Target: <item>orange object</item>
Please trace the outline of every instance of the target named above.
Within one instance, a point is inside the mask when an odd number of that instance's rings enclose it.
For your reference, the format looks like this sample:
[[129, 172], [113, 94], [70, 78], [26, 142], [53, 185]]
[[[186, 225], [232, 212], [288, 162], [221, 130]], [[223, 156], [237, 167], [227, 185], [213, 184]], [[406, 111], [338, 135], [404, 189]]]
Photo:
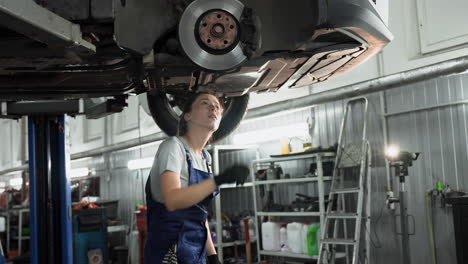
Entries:
[[89, 209], [100, 208], [95, 204], [87, 201], [84, 201], [80, 202], [78, 204], [74, 205], [72, 209], [74, 210]]
[[251, 246], [249, 228], [249, 217], [248, 219], [247, 217], [243, 219], [244, 225], [244, 230], [246, 246], [246, 258], [247, 264], [251, 264], [252, 262]]
[[0, 194], [0, 208], [4, 208], [5, 209], [7, 208], [8, 198], [7, 194], [8, 193], [4, 192]]
[[11, 250], [7, 252], [7, 255], [9, 259], [13, 258], [18, 256], [18, 250]]

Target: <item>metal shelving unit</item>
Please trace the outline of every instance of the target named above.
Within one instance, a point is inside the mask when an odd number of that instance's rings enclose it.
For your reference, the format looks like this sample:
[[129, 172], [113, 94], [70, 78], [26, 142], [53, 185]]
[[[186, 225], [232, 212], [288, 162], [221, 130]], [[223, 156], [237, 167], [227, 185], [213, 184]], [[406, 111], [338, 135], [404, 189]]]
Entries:
[[[244, 240], [236, 240], [238, 241], [226, 242], [222, 243], [222, 246], [225, 247], [235, 246], [247, 244], [246, 243]], [[215, 247], [218, 247], [218, 243], [215, 243]]]
[[[11, 240], [17, 241], [18, 245], [18, 254], [20, 255], [22, 251], [22, 241], [30, 239], [30, 236], [23, 236], [22, 232], [23, 216], [24, 213], [29, 213], [29, 207], [15, 207], [11, 208], [8, 208], [5, 213], [6, 213], [6, 231], [7, 251], [11, 250], [10, 249], [11, 244]], [[11, 225], [11, 214], [13, 213], [17, 213], [18, 215], [18, 224], [16, 225]], [[17, 232], [17, 237], [11, 237], [12, 232], [10, 230], [11, 227], [17, 227], [18, 231]]]
[[[325, 208], [325, 198], [324, 181], [331, 181], [332, 177], [323, 173], [323, 161], [334, 161], [335, 156], [335, 152], [318, 152], [320, 153], [300, 154], [289, 156], [254, 160], [252, 163], [252, 172], [253, 186], [252, 190], [253, 192], [255, 216], [257, 220], [256, 230], [258, 239], [257, 248], [259, 262], [262, 255], [292, 258], [309, 259], [316, 260], [319, 256], [312, 256], [290, 252], [261, 250], [261, 239], [259, 230], [261, 225], [259, 217], [264, 216], [293, 217], [319, 217], [321, 226], [323, 225], [326, 211]], [[293, 183], [317, 183], [319, 206], [319, 211], [315, 212], [267, 212], [259, 211], [257, 207], [257, 187], [264, 185], [283, 184], [290, 184]], [[257, 169], [275, 165], [275, 163], [297, 161], [299, 160], [310, 160], [310, 163], [317, 163], [317, 176], [312, 177], [294, 178], [256, 181], [253, 174]]]
[[[217, 249], [217, 253], [220, 260], [224, 260], [223, 248], [227, 247], [243, 245], [247, 242], [241, 240], [230, 242], [223, 242], [222, 237], [222, 229], [221, 206], [221, 193], [215, 197], [216, 230], [217, 242], [215, 245]], [[207, 149], [212, 153], [212, 165], [213, 173], [216, 175], [220, 173], [219, 168], [220, 170], [219, 156], [220, 152], [227, 151], [255, 150], [257, 150], [259, 146], [255, 145], [238, 146], [236, 145], [215, 145]], [[252, 182], [246, 182], [241, 186], [237, 186], [234, 184], [226, 184], [222, 185], [220, 189], [244, 188], [253, 186]], [[259, 156], [258, 150], [256, 153], [256, 157], [258, 160]]]
[[[316, 260], [318, 259], [318, 255], [312, 256], [307, 255], [303, 254], [291, 253], [291, 252], [271, 251], [261, 250], [260, 253], [262, 255], [276, 256], [280, 257], [297, 258], [303, 259]], [[342, 258], [345, 257], [345, 254], [343, 253], [337, 253], [336, 257], [338, 258]]]

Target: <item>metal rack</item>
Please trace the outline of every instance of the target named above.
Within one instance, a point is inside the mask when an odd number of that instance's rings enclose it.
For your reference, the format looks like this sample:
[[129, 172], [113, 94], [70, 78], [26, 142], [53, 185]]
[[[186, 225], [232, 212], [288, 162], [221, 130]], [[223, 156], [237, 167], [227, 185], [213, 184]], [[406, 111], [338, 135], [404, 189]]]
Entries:
[[[217, 249], [217, 253], [220, 260], [224, 260], [223, 248], [227, 247], [243, 245], [247, 242], [240, 240], [229, 242], [223, 242], [222, 237], [222, 229], [221, 206], [221, 193], [215, 197], [216, 230], [217, 242], [215, 246]], [[220, 170], [219, 154], [223, 151], [229, 151], [252, 150], [257, 150], [259, 146], [255, 145], [238, 146], [234, 145], [215, 145], [208, 149], [212, 154], [212, 160], [213, 172], [216, 176], [220, 173], [219, 168]], [[243, 185], [237, 187], [236, 184], [225, 184], [221, 186], [221, 189], [243, 188], [248, 187], [252, 187], [253, 183], [247, 182]], [[258, 150], [256, 153], [257, 160], [259, 156]]]
[[[311, 256], [302, 254], [278, 251], [271, 251], [261, 250], [259, 226], [261, 225], [260, 216], [275, 216], [282, 217], [286, 216], [291, 217], [319, 217], [321, 226], [323, 225], [325, 217], [325, 195], [324, 181], [331, 181], [331, 175], [324, 175], [323, 168], [323, 161], [334, 161], [335, 156], [335, 152], [317, 152], [319, 153], [299, 154], [292, 156], [287, 156], [275, 158], [262, 159], [254, 160], [251, 165], [253, 174], [259, 167], [272, 166], [279, 162], [288, 162], [302, 160], [311, 160], [311, 163], [317, 163], [317, 175], [313, 177], [293, 178], [257, 181], [252, 173], [253, 184], [254, 188], [252, 188], [254, 201], [255, 218], [257, 219], [256, 229], [258, 240], [257, 246], [258, 260], [260, 261], [262, 255], [267, 256], [272, 256], [303, 259], [318, 259], [318, 256]], [[315, 183], [317, 184], [319, 205], [319, 211], [313, 212], [269, 212], [259, 211], [257, 207], [257, 187], [264, 185], [282, 184], [301, 183]]]
[[[18, 244], [18, 254], [19, 256], [22, 252], [22, 241], [30, 239], [30, 237], [28, 236], [23, 236], [22, 232], [23, 216], [24, 213], [29, 213], [29, 208], [22, 207], [16, 208], [18, 207], [12, 207], [14, 208], [10, 208], [5, 211], [6, 215], [6, 233], [7, 251], [10, 251], [11, 241], [12, 239], [17, 240]], [[17, 213], [18, 215], [18, 224], [16, 225], [11, 225], [11, 214], [13, 213]], [[17, 237], [15, 238], [11, 238], [11, 233], [10, 229], [12, 226], [17, 227], [18, 231], [17, 232]]]

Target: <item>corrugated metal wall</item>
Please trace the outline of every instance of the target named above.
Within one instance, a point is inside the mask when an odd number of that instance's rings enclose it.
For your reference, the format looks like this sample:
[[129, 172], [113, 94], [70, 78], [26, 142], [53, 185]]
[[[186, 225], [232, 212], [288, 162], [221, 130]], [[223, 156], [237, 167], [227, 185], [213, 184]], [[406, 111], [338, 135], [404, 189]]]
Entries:
[[[467, 190], [468, 156], [468, 113], [466, 104], [459, 104], [419, 111], [413, 111], [423, 107], [448, 104], [468, 99], [468, 74], [444, 77], [390, 90], [383, 93], [386, 106], [388, 139], [389, 143], [399, 145], [402, 150], [421, 152], [421, 156], [410, 170], [410, 175], [407, 179], [408, 193], [408, 212], [410, 216], [410, 231], [415, 233], [410, 238], [410, 250], [413, 263], [432, 263], [432, 253], [428, 228], [428, 217], [432, 214], [438, 263], [456, 263], [455, 241], [451, 207], [441, 208], [440, 197], [435, 198], [435, 202], [427, 203], [427, 192], [435, 187], [435, 182], [440, 181], [451, 186], [452, 189]], [[372, 190], [372, 224], [370, 229], [371, 237], [371, 263], [391, 263], [400, 262], [400, 237], [395, 233], [400, 231], [397, 211], [388, 210], [385, 204], [386, 184], [384, 161], [382, 154], [384, 143], [380, 94], [368, 95], [370, 106], [368, 136], [372, 143], [374, 163], [371, 182]], [[336, 140], [343, 109], [343, 101], [317, 106], [316, 111], [318, 131], [321, 144], [331, 144]], [[394, 183], [394, 192], [398, 193], [398, 184]], [[401, 114], [394, 114], [402, 111], [409, 111]]]
[[[412, 260], [428, 264], [431, 260], [428, 231], [427, 216], [426, 195], [427, 191], [434, 188], [437, 180], [449, 185], [454, 189], [467, 189], [468, 157], [468, 134], [467, 129], [468, 117], [467, 104], [460, 104], [401, 114], [388, 116], [389, 142], [397, 144], [403, 149], [422, 153], [410, 171], [409, 181], [408, 208], [409, 213], [414, 216], [416, 225], [415, 230], [415, 235], [410, 238]], [[388, 113], [446, 104], [468, 99], [468, 74], [440, 78], [386, 92]], [[433, 221], [438, 263], [456, 263], [456, 258], [452, 212], [450, 207], [442, 208], [438, 202], [432, 208]]]
[[[410, 223], [410, 229], [415, 233], [410, 240], [412, 262], [427, 263], [432, 262], [427, 223], [426, 192], [435, 187], [435, 181], [441, 181], [457, 189], [466, 189], [468, 168], [468, 105], [458, 105], [394, 115], [390, 114], [401, 111], [409, 111], [422, 107], [448, 103], [468, 99], [468, 75], [455, 75], [390, 90], [383, 93], [369, 95], [368, 136], [373, 150], [373, 164], [371, 182], [372, 194], [371, 219], [372, 225], [365, 231], [371, 235], [371, 256], [370, 263], [400, 263], [400, 244], [398, 213], [387, 209], [385, 201], [387, 189], [385, 162], [383, 157], [384, 141], [383, 117], [381, 95], [386, 105], [388, 138], [390, 143], [398, 144], [404, 149], [423, 153], [411, 169], [408, 179], [408, 211], [414, 218], [415, 224]], [[158, 145], [152, 145], [139, 150], [123, 151], [110, 155], [110, 178], [106, 176], [101, 178], [101, 193], [104, 199], [120, 199], [119, 213], [122, 220], [129, 223], [137, 201], [143, 201], [143, 186], [146, 181], [149, 171], [128, 171], [126, 165], [128, 160], [137, 158], [154, 156]], [[235, 132], [239, 133], [303, 122], [311, 118], [315, 119], [313, 143], [327, 148], [337, 142], [344, 105], [344, 100], [273, 117], [244, 122]], [[441, 208], [438, 201], [432, 208], [434, 229], [438, 263], [455, 263], [455, 247], [451, 207]], [[223, 190], [222, 199], [222, 210], [233, 213], [253, 210], [252, 199], [250, 188]], [[249, 163], [255, 156], [252, 151], [229, 151], [220, 153], [220, 170], [233, 163]], [[263, 142], [259, 147], [259, 157], [267, 157], [280, 152], [279, 142]], [[352, 112], [350, 119], [352, 124], [347, 132], [358, 135], [356, 128], [362, 124], [361, 111]], [[219, 144], [231, 144], [233, 139], [232, 135]], [[285, 201], [292, 200], [290, 196], [281, 198]], [[289, 194], [305, 190], [289, 190]], [[105, 169], [101, 167], [101, 173], [106, 174]], [[394, 191], [398, 193], [398, 187], [396, 183]]]

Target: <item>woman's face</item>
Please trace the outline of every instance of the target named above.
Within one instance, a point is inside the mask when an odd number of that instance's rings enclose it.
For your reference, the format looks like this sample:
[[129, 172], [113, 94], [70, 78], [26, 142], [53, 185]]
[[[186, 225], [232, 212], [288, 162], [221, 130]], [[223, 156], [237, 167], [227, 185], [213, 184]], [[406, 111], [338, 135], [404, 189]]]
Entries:
[[218, 98], [213, 95], [209, 94], [202, 94], [196, 98], [192, 105], [191, 112], [185, 114], [185, 120], [189, 123], [189, 127], [192, 126], [197, 126], [205, 128], [213, 132], [217, 130], [219, 127], [223, 113], [223, 108], [219, 102]]

